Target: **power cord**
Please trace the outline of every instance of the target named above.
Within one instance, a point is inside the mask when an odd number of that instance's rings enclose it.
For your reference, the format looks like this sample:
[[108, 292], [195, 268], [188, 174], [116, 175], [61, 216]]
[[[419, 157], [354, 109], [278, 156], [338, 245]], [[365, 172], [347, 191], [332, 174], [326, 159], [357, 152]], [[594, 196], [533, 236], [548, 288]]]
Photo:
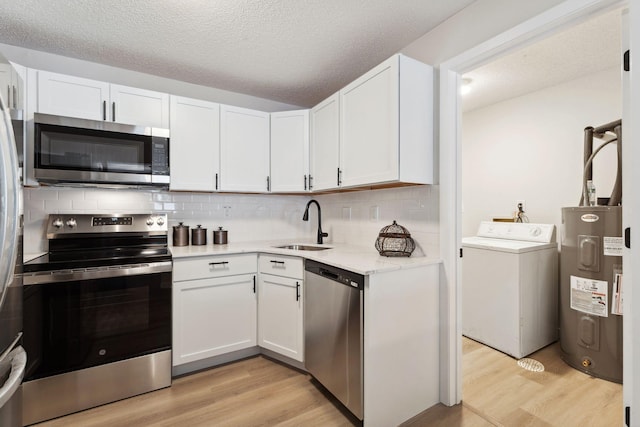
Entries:
[[528, 223], [529, 221], [528, 217], [525, 214], [522, 203], [518, 203], [517, 208], [518, 210], [516, 214], [515, 222], [521, 223], [525, 222]]

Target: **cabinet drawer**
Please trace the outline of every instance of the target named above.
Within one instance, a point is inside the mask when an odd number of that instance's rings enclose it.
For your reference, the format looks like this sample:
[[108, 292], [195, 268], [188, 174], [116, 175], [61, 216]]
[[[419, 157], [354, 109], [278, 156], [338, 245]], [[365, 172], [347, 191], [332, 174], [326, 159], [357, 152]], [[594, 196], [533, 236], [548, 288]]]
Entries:
[[261, 254], [258, 261], [260, 273], [266, 273], [286, 277], [301, 279], [303, 278], [304, 271], [303, 264], [303, 259], [298, 257], [292, 257], [279, 255]]
[[179, 281], [226, 276], [244, 274], [256, 273], [257, 269], [257, 254], [241, 254], [243, 255], [213, 256], [209, 256], [174, 260], [173, 273], [173, 281]]

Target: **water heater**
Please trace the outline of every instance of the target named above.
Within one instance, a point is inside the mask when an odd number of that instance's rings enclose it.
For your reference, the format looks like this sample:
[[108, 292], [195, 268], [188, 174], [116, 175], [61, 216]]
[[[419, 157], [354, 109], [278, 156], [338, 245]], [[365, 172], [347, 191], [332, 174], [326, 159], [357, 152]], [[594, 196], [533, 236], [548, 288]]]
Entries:
[[[616, 382], [622, 383], [622, 345], [623, 341], [622, 298], [622, 255], [623, 251], [621, 189], [621, 120], [596, 128], [585, 128], [583, 188], [579, 207], [566, 207], [562, 209], [562, 221], [560, 278], [559, 332], [562, 358], [567, 364], [592, 376]], [[618, 151], [618, 175], [610, 198], [598, 200], [600, 207], [591, 196], [588, 183], [592, 177], [592, 160], [604, 146], [617, 141]], [[604, 139], [604, 143], [593, 152], [593, 137]]]
[[616, 382], [622, 382], [622, 326], [621, 297], [620, 293], [622, 266], [622, 206], [595, 206], [593, 207], [568, 207], [562, 209], [562, 218], [563, 230], [561, 251], [559, 324], [562, 355], [563, 360], [571, 366], [593, 376]]

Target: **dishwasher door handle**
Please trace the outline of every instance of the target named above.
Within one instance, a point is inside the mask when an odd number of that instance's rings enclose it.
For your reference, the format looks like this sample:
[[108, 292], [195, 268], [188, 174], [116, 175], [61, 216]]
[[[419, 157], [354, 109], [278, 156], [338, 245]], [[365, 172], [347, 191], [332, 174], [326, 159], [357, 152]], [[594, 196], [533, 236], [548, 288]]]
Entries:
[[339, 279], [339, 275], [330, 271], [322, 269], [319, 270], [321, 276], [337, 281]]

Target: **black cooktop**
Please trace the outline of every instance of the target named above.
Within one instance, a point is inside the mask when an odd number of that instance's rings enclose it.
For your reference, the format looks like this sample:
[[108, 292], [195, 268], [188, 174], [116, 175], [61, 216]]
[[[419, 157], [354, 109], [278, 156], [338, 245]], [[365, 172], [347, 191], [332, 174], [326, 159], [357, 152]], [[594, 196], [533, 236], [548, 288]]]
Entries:
[[150, 247], [118, 248], [82, 249], [48, 253], [25, 263], [24, 264], [24, 273], [47, 271], [54, 271], [96, 267], [148, 263], [167, 261], [171, 261], [171, 253], [168, 247], [164, 246], [150, 246]]

